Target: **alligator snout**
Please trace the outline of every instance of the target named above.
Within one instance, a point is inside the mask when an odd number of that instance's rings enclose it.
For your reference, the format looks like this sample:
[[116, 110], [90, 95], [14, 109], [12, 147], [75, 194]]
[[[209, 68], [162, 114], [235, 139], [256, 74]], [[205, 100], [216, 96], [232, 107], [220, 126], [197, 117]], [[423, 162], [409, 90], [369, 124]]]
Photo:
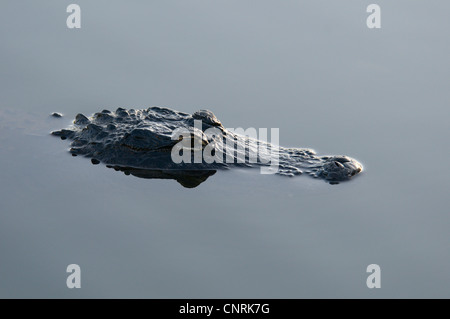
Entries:
[[331, 157], [324, 157], [325, 163], [320, 171], [320, 175], [327, 180], [331, 182], [336, 182], [348, 180], [359, 173], [363, 170], [363, 166], [356, 160], [346, 156], [335, 156]]

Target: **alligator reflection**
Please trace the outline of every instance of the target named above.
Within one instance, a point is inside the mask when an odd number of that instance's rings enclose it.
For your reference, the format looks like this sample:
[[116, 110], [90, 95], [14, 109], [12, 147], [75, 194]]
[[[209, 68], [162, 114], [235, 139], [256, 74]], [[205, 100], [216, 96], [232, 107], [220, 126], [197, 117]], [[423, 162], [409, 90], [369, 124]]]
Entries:
[[198, 186], [205, 181], [209, 177], [215, 174], [217, 170], [168, 170], [146, 169], [127, 167], [115, 166], [107, 165], [108, 168], [112, 168], [117, 171], [121, 171], [125, 173], [125, 175], [132, 175], [140, 178], [151, 179], [171, 179], [175, 180], [179, 183], [186, 188], [194, 188]]

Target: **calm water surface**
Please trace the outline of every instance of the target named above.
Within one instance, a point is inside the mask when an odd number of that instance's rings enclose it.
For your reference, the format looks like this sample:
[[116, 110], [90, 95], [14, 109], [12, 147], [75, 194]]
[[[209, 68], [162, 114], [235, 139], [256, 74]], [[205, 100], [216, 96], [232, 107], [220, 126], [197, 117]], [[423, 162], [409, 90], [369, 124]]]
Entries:
[[[82, 30], [68, 30], [65, 26], [65, 3], [56, 5], [51, 1], [4, 1], [0, 6], [1, 69], [0, 89], [0, 297], [68, 297], [233, 298], [366, 297], [450, 297], [450, 266], [449, 159], [449, 37], [448, 2], [377, 1], [383, 10], [383, 29], [369, 31], [365, 26], [365, 7], [358, 1], [331, 1], [276, 4], [272, 1], [175, 1], [129, 4], [119, 1], [82, 1]], [[351, 182], [333, 185], [304, 176], [293, 178], [260, 175], [256, 169], [220, 171], [196, 188], [187, 190], [173, 180], [147, 180], [125, 175], [68, 153], [69, 143], [50, 136], [49, 131], [66, 127], [78, 112], [90, 114], [105, 108], [166, 106], [186, 112], [209, 107], [227, 127], [279, 127], [282, 146], [312, 147], [320, 154], [344, 154], [362, 161], [366, 171]], [[75, 262], [82, 268], [82, 288], [70, 290], [66, 288], [66, 266]], [[366, 265], [379, 264], [382, 270], [382, 289], [366, 288]], [[48, 117], [53, 110], [64, 113], [62, 120]]]

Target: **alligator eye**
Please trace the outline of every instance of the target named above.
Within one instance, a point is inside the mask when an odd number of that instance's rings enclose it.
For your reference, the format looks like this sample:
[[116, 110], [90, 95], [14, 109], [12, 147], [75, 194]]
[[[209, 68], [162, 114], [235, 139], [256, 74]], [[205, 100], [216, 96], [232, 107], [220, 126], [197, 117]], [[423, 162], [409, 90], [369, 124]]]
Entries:
[[341, 163], [351, 162], [350, 161], [350, 159], [346, 157], [342, 156], [338, 157], [335, 157], [335, 161], [337, 161]]
[[334, 163], [337, 167], [342, 168], [344, 168], [344, 166], [340, 163], [336, 161], [334, 161]]

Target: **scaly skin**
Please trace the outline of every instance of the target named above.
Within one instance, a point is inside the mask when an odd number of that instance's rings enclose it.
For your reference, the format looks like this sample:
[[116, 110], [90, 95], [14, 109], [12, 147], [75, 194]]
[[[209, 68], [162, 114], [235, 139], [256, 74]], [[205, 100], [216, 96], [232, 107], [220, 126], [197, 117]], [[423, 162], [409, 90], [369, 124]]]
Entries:
[[[197, 111], [193, 115], [159, 107], [152, 107], [145, 110], [139, 110], [118, 108], [115, 112], [105, 110], [95, 114], [89, 118], [81, 114], [76, 115], [73, 127], [52, 132], [53, 135], [72, 140], [70, 152], [75, 156], [82, 155], [91, 158], [94, 164], [103, 163], [109, 166], [140, 177], [153, 178], [174, 178], [179, 180], [182, 175], [190, 171], [205, 171], [205, 180], [216, 169], [237, 166], [269, 166], [258, 157], [255, 163], [249, 163], [249, 154], [244, 154], [246, 162], [241, 164], [237, 163], [237, 152], [233, 156], [233, 162], [219, 163], [206, 163], [203, 159], [202, 163], [174, 163], [171, 157], [171, 152], [174, 145], [179, 143], [179, 139], [171, 139], [175, 129], [184, 129], [190, 132], [192, 140], [197, 142], [202, 148], [211, 143], [223, 145], [225, 137], [234, 139], [236, 146], [246, 147], [257, 151], [262, 145], [272, 151], [264, 155], [269, 156], [277, 155], [279, 163], [278, 174], [288, 176], [298, 175], [304, 173], [314, 177], [323, 179], [333, 184], [348, 180], [362, 171], [362, 165], [355, 160], [346, 156], [317, 156], [313, 150], [308, 149], [275, 147], [268, 143], [244, 137], [227, 130], [212, 112], [205, 110]], [[219, 137], [208, 133], [210, 128], [216, 128], [223, 136]], [[202, 129], [194, 128], [194, 120], [202, 121]], [[199, 172], [194, 175], [197, 181]]]

